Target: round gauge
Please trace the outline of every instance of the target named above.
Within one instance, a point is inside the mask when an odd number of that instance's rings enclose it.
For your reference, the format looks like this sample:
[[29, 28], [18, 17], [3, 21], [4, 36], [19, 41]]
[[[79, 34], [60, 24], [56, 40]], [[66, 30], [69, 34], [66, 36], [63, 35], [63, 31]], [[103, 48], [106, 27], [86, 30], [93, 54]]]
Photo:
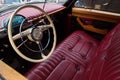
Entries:
[[[14, 16], [12, 24], [12, 28], [15, 28], [20, 26], [21, 24], [25, 19], [25, 17], [21, 15], [18, 14]], [[2, 23], [2, 27], [3, 27], [7, 28], [8, 26], [9, 21], [10, 17], [11, 16], [7, 17], [4, 19], [3, 19]]]

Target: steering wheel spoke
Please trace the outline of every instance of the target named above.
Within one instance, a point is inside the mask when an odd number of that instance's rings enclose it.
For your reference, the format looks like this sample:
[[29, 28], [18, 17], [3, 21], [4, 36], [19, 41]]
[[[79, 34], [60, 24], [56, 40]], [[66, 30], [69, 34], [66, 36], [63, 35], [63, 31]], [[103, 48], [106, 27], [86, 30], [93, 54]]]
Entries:
[[49, 28], [53, 28], [52, 27], [51, 23], [50, 25], [43, 25], [37, 26], [40, 30], [41, 31], [45, 31], [49, 29]]
[[22, 42], [22, 43], [17, 46], [17, 48], [19, 48], [29, 40], [27, 38], [26, 40]]
[[38, 45], [41, 55], [42, 58], [46, 58], [46, 54], [45, 56], [43, 52], [43, 47], [41, 42], [36, 42]]
[[31, 32], [32, 28], [30, 28], [20, 33], [13, 36], [13, 40], [16, 40], [21, 38], [22, 37], [29, 35]]
[[42, 58], [47, 58], [42, 52], [41, 54]]
[[42, 53], [43, 48], [42, 43], [37, 41], [36, 43], [38, 46], [41, 53]]

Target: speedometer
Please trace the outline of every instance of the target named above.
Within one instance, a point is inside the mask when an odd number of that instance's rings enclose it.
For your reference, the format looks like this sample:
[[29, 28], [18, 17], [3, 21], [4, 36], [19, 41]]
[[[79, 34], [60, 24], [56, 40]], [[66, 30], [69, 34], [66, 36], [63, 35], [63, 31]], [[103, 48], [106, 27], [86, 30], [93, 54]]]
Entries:
[[[12, 24], [12, 28], [15, 28], [20, 26], [21, 24], [25, 19], [25, 17], [21, 15], [18, 14], [14, 16]], [[2, 27], [3, 27], [7, 28], [8, 26], [9, 21], [10, 17], [10, 16], [6, 18], [2, 21]]]
[[15, 15], [17, 16], [14, 16], [12, 24], [12, 28], [15, 28], [20, 26], [21, 24], [25, 19], [26, 18], [20, 15]]

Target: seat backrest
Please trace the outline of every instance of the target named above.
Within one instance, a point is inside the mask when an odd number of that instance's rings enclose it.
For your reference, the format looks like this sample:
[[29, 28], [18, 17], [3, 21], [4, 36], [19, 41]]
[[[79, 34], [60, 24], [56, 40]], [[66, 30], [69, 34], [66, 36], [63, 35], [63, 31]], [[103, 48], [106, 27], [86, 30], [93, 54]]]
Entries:
[[92, 65], [88, 67], [84, 76], [85, 79], [83, 80], [120, 80], [120, 24], [118, 24], [111, 32], [107, 34], [105, 38], [104, 38], [100, 44], [99, 49], [98, 47], [97, 52], [98, 56], [92, 61]]
[[30, 70], [25, 76], [30, 80], [120, 80], [120, 24], [118, 24], [113, 30], [108, 33], [104, 39], [100, 43], [92, 38], [84, 33], [80, 31], [74, 33], [70, 36], [64, 41], [58, 47], [54, 52], [52, 56], [48, 59], [42, 63], [39, 63]]

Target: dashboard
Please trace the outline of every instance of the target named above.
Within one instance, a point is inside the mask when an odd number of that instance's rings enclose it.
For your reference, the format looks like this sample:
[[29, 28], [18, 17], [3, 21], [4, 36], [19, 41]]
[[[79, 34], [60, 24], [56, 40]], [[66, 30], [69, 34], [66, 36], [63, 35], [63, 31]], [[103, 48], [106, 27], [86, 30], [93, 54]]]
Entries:
[[[28, 8], [26, 8], [24, 9], [17, 14], [14, 18], [12, 24], [13, 31], [16, 27], [17, 29], [25, 19], [26, 20], [25, 27], [32, 25], [32, 21], [33, 22], [39, 18], [41, 14], [42, 15], [43, 14], [38, 11], [34, 9]], [[5, 37], [6, 35], [7, 37], [7, 29], [10, 17], [12, 13], [13, 12], [8, 12], [10, 13], [5, 14], [2, 16], [0, 16], [0, 39]], [[55, 4], [46, 4], [44, 11], [47, 13], [49, 14], [47, 15], [50, 15], [58, 12], [65, 9], [65, 7], [61, 5]], [[35, 6], [39, 6], [37, 7], [43, 8], [43, 4], [38, 4]], [[31, 21], [29, 23], [26, 21]]]

